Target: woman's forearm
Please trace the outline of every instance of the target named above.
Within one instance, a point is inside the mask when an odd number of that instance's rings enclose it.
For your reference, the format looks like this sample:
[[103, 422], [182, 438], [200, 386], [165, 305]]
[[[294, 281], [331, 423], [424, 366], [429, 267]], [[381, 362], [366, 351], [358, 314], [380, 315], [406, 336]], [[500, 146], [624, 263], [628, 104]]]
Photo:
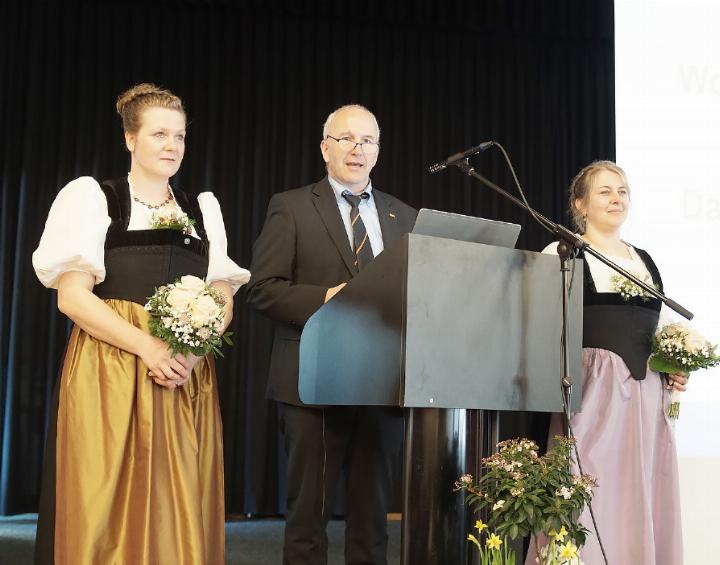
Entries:
[[229, 283], [222, 281], [215, 281], [209, 284], [211, 286], [222, 292], [226, 299], [226, 303], [224, 309], [223, 333], [226, 331], [232, 321], [234, 304], [232, 288]]
[[58, 308], [82, 329], [95, 338], [136, 355], [141, 355], [144, 347], [148, 346], [150, 335], [126, 321], [114, 311], [91, 291], [94, 280], [92, 276], [85, 273], [75, 272], [69, 272], [61, 276], [58, 286]]

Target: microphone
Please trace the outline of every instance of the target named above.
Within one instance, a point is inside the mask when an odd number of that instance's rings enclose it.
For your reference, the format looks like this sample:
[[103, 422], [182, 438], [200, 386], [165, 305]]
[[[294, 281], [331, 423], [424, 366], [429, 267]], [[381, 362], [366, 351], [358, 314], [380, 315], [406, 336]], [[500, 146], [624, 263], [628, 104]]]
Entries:
[[433, 164], [428, 169], [428, 171], [431, 175], [437, 173], [445, 169], [449, 166], [459, 161], [489, 149], [495, 143], [492, 141], [487, 141], [464, 151], [452, 155], [448, 157], [443, 161]]

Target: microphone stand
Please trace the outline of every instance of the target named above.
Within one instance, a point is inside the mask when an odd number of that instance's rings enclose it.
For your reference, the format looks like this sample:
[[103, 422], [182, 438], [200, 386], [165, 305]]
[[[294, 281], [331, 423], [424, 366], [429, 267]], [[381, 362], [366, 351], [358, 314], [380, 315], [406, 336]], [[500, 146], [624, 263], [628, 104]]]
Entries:
[[569, 426], [573, 380], [569, 373], [568, 361], [569, 357], [568, 340], [568, 307], [569, 297], [568, 274], [569, 270], [568, 260], [576, 255], [579, 249], [590, 254], [615, 271], [621, 274], [688, 320], [693, 318], [694, 314], [650, 285], [639, 279], [594, 249], [578, 235], [559, 224], [549, 219], [480, 174], [464, 159], [451, 163], [463, 172], [479, 181], [530, 214], [541, 226], [559, 238], [558, 253], [560, 260], [560, 266], [562, 290], [562, 302], [563, 314], [562, 319], [561, 380], [565, 418], [564, 426], [566, 435], [569, 435]]

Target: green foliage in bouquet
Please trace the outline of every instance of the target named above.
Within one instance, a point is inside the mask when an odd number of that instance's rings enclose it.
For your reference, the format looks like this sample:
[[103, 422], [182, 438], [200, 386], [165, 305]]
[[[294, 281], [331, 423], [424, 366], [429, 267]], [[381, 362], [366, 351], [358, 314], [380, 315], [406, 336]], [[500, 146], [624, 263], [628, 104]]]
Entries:
[[682, 323], [672, 323], [664, 326], [656, 331], [652, 340], [652, 354], [649, 361], [649, 367], [654, 371], [671, 374], [675, 374], [680, 372], [689, 373], [696, 370], [720, 365], [720, 357], [716, 352], [717, 345], [711, 344], [706, 338], [690, 327]]

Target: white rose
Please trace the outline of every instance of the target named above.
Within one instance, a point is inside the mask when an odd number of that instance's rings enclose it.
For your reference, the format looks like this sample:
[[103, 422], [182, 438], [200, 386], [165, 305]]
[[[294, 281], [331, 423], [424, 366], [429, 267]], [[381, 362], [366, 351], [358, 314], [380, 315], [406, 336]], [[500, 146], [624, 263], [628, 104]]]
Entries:
[[668, 337], [672, 337], [683, 333], [684, 329], [679, 323], [673, 323], [675, 324], [670, 324], [664, 327], [663, 331]]
[[166, 300], [171, 307], [180, 310], [185, 310], [189, 308], [195, 297], [196, 293], [185, 289], [176, 287], [169, 291]]
[[187, 275], [181, 277], [178, 287], [191, 291], [197, 294], [203, 291], [206, 287], [206, 283], [201, 279], [197, 277], [191, 275]]
[[691, 332], [689, 336], [686, 339], [685, 345], [687, 350], [691, 353], [696, 354], [700, 353], [707, 343], [703, 336], [695, 332]]
[[211, 320], [219, 316], [221, 311], [213, 299], [213, 298], [207, 295], [202, 295], [193, 303], [191, 313], [193, 326], [198, 327], [205, 325]]

